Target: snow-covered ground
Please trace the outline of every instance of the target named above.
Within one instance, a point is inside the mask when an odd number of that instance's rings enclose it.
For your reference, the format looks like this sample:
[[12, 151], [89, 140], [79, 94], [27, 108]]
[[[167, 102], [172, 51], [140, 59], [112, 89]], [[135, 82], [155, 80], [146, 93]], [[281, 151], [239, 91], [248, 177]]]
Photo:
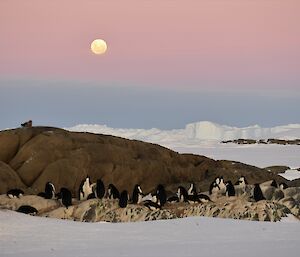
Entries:
[[57, 256], [69, 257], [80, 256], [99, 256], [112, 257], [123, 256], [134, 257], [147, 256], [151, 257], [170, 256], [174, 257], [203, 256], [241, 256], [245, 257], [262, 256], [290, 256], [299, 256], [300, 248], [300, 223], [292, 218], [288, 218], [281, 222], [274, 223], [264, 222], [253, 222], [213, 218], [195, 217], [173, 220], [166, 220], [131, 223], [83, 223], [30, 216], [8, 211], [0, 210], [0, 256], [44, 257]]
[[251, 139], [265, 139], [269, 138], [292, 139], [300, 138], [300, 124], [294, 124], [279, 126], [272, 128], [263, 128], [257, 125], [244, 128], [239, 128], [220, 125], [208, 121], [186, 124], [185, 129], [168, 130], [150, 129], [129, 129], [111, 128], [104, 125], [78, 125], [67, 129], [73, 131], [82, 131], [112, 135], [118, 136], [130, 139], [135, 139], [158, 144], [164, 146], [181, 153], [191, 153], [203, 155], [218, 160], [222, 159], [238, 161], [263, 168], [264, 167], [276, 165], [284, 165], [293, 168], [300, 168], [300, 146], [296, 145], [265, 145], [261, 144], [249, 145], [225, 144], [219, 142], [224, 140], [244, 138]]

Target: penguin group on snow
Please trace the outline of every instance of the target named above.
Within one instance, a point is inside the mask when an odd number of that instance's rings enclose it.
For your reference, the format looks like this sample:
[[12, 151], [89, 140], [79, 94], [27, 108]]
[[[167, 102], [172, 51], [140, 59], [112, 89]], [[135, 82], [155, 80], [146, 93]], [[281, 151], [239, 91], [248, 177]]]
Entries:
[[[167, 198], [167, 194], [163, 185], [159, 184], [154, 193], [150, 193], [144, 194], [140, 185], [135, 185], [133, 189], [131, 198], [126, 190], [119, 192], [115, 185], [111, 184], [108, 185], [107, 191], [105, 190], [105, 186], [102, 180], [98, 179], [96, 183], [92, 183], [90, 178], [88, 175], [80, 184], [78, 192], [78, 200], [82, 201], [95, 198], [100, 199], [105, 197], [112, 200], [117, 200], [120, 208], [126, 208], [128, 203], [135, 204], [141, 204], [145, 206], [150, 210], [160, 210], [166, 203], [170, 204], [175, 203], [187, 203], [191, 204], [198, 203], [198, 204], [211, 202], [210, 196], [198, 192], [194, 183], [191, 184], [188, 190], [183, 186], [179, 186], [176, 193]], [[229, 197], [238, 195], [236, 191], [240, 189], [244, 190], [248, 184], [246, 178], [242, 175], [234, 185], [230, 180], [225, 182], [223, 176], [214, 179], [210, 185], [208, 195], [219, 194], [225, 195]], [[59, 200], [63, 206], [67, 208], [72, 205], [72, 194], [70, 190], [64, 187], [57, 193], [56, 192], [54, 184], [47, 181], [44, 192], [39, 193], [38, 196], [48, 199], [52, 199]], [[266, 200], [259, 184], [255, 184], [252, 193], [252, 197], [255, 201]], [[37, 214], [38, 211], [33, 206], [23, 205], [16, 211], [29, 214]], [[6, 192], [9, 198], [20, 198], [25, 194], [21, 189], [12, 189]], [[282, 190], [288, 187], [285, 183], [277, 184], [275, 180], [269, 185], [278, 188]]]

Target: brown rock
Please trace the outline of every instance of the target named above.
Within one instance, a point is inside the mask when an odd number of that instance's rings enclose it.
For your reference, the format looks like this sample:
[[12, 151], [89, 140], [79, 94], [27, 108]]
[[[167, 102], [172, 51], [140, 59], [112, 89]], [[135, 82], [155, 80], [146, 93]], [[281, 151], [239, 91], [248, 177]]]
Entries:
[[101, 178], [106, 186], [110, 183], [114, 183], [120, 191], [127, 189], [130, 193], [135, 184], [140, 184], [145, 192], [153, 191], [159, 183], [165, 185], [168, 192], [175, 191], [179, 184], [186, 186], [191, 182], [195, 182], [202, 192], [208, 190], [209, 185], [216, 176], [224, 176], [224, 180], [230, 180], [234, 182], [242, 175], [246, 177], [249, 183], [260, 183], [267, 180], [275, 179], [279, 182], [287, 182], [284, 178], [270, 173], [263, 169], [231, 161], [216, 161], [203, 156], [188, 154], [180, 154], [158, 145], [111, 136], [86, 133], [69, 132], [58, 128], [42, 127], [31, 127], [4, 131], [0, 132], [0, 157], [3, 163], [0, 175], [0, 193], [6, 193], [7, 189], [17, 187], [23, 189], [28, 193], [37, 193], [43, 191], [47, 181], [52, 181], [58, 190], [62, 187], [68, 187], [76, 197], [78, 188], [82, 179], [89, 175], [92, 181]]

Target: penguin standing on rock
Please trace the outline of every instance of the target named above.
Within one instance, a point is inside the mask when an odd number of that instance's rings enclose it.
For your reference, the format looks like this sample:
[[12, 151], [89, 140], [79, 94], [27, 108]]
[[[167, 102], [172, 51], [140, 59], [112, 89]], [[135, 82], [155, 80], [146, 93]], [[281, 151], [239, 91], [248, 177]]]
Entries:
[[226, 196], [230, 197], [231, 196], [235, 196], [235, 189], [231, 181], [229, 181], [231, 180], [227, 181], [226, 186]]
[[126, 208], [126, 205], [127, 207], [129, 197], [127, 191], [125, 190], [121, 192], [119, 200], [119, 207], [122, 208]]
[[236, 181], [235, 185], [240, 186], [246, 186], [248, 183], [245, 177], [243, 176], [241, 176], [237, 182]]
[[133, 204], [138, 204], [142, 202], [143, 200], [143, 196], [144, 196], [141, 188], [140, 185], [137, 184], [137, 186], [136, 184], [133, 190], [132, 196], [132, 200], [131, 198]]
[[45, 186], [45, 199], [55, 199], [56, 194], [55, 193], [55, 189], [54, 185], [51, 182], [47, 182]]
[[194, 183], [191, 183], [190, 188], [188, 190], [188, 195], [197, 195], [197, 192], [196, 187]]
[[179, 202], [188, 202], [188, 193], [184, 187], [180, 186], [179, 186], [177, 191], [177, 195], [179, 200]]
[[209, 194], [211, 195], [220, 191], [219, 183], [220, 179], [218, 176], [210, 185], [209, 190]]
[[158, 203], [159, 203], [161, 207], [166, 203], [167, 199], [167, 198], [164, 186], [160, 184], [157, 187], [156, 194], [158, 199]]
[[82, 180], [82, 181], [79, 188], [79, 200], [87, 200], [89, 196], [89, 195], [93, 193], [93, 191], [91, 183], [89, 176], [87, 176], [85, 180]]
[[108, 194], [108, 198], [111, 199], [119, 199], [120, 195], [118, 190], [113, 184], [109, 184], [107, 192]]
[[101, 179], [98, 179], [96, 183], [96, 188], [94, 193], [95, 193], [96, 198], [102, 199], [104, 197], [105, 193], [105, 188], [104, 184]]
[[255, 184], [253, 191], [253, 197], [256, 202], [260, 201], [261, 200], [266, 200], [264, 196], [263, 195], [262, 191], [259, 184]]
[[72, 205], [72, 193], [66, 188], [61, 188], [59, 195], [59, 199], [60, 198], [63, 205], [68, 209], [68, 207]]

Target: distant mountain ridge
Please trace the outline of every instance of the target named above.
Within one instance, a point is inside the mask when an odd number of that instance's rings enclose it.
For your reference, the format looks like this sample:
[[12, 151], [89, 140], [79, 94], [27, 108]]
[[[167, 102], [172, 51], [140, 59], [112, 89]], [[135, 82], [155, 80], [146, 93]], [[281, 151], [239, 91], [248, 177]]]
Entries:
[[135, 139], [150, 142], [160, 143], [171, 142], [178, 142], [190, 144], [195, 141], [210, 140], [222, 141], [224, 140], [247, 139], [267, 139], [272, 138], [289, 140], [298, 139], [300, 138], [300, 124], [291, 124], [273, 127], [271, 128], [264, 128], [258, 125], [255, 125], [241, 128], [217, 124], [209, 121], [202, 121], [198, 122], [187, 124], [184, 129], [162, 130], [154, 128], [150, 129], [137, 129], [117, 128], [113, 128], [103, 125], [80, 124], [66, 129], [71, 131], [82, 132], [88, 132], [105, 134], [118, 136], [130, 139]]

